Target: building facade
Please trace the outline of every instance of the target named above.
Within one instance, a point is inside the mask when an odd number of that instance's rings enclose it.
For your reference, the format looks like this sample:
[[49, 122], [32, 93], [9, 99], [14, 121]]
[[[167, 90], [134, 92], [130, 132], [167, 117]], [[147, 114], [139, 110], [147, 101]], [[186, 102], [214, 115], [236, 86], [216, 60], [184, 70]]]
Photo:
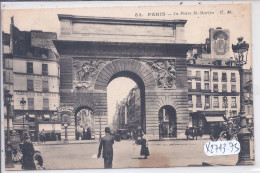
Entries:
[[[57, 107], [59, 107], [59, 72], [58, 55], [52, 41], [53, 39], [57, 39], [56, 33], [37, 31], [20, 31], [15, 25], [12, 18], [10, 29], [10, 55], [12, 59], [10, 66], [12, 67], [13, 95], [13, 112], [14, 118], [13, 120], [14, 130], [21, 134], [25, 131], [28, 131], [32, 140], [38, 140], [39, 131], [44, 131], [49, 134], [52, 132], [61, 133], [61, 124], [58, 116], [57, 115]], [[25, 105], [21, 105], [21, 101], [25, 101]]]
[[114, 124], [114, 129], [128, 129], [126, 130], [131, 131], [134, 129], [141, 129], [141, 103], [140, 90], [137, 85], [136, 87], [132, 88], [125, 99], [117, 104], [116, 106], [116, 110], [115, 114], [113, 118]]
[[[2, 58], [3, 65], [2, 63], [3, 75], [3, 91], [4, 95], [8, 93], [7, 92], [12, 95], [14, 94], [13, 83], [13, 59], [11, 54], [10, 53], [10, 34], [4, 33], [3, 31], [2, 36], [2, 54], [3, 60]], [[9, 113], [12, 117], [9, 117], [9, 124], [10, 130], [13, 130], [13, 106], [12, 102], [8, 111], [7, 108], [8, 108], [5, 104], [4, 107], [4, 120], [5, 130], [7, 130], [7, 114], [9, 111]]]
[[188, 95], [188, 100], [190, 116], [190, 121], [189, 126], [203, 127], [205, 131], [209, 131], [209, 124], [216, 122], [223, 122], [228, 119], [237, 117], [240, 109], [240, 83], [239, 68], [235, 64], [235, 60], [230, 55], [230, 44], [229, 39], [230, 35], [228, 30], [220, 28], [212, 29], [209, 30], [209, 37], [204, 45], [194, 46], [193, 50], [190, 50], [187, 55]]

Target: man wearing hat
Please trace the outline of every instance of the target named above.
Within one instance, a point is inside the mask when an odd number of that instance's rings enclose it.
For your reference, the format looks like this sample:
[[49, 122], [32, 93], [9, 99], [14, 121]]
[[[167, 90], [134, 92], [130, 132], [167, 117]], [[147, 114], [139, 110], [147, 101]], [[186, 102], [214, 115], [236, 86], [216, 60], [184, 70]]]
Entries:
[[97, 157], [99, 158], [101, 154], [102, 148], [103, 146], [103, 152], [104, 164], [104, 168], [112, 168], [113, 154], [113, 150], [114, 138], [111, 134], [110, 136], [110, 129], [111, 128], [107, 127], [105, 129], [105, 136], [101, 139], [98, 152], [98, 156]]

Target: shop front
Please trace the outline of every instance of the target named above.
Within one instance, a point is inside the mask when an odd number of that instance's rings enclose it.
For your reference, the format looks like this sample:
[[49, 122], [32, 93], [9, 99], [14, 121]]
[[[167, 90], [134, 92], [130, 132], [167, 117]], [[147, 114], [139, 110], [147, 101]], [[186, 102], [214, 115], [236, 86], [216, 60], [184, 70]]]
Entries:
[[227, 122], [227, 118], [223, 115], [225, 115], [225, 111], [199, 111], [191, 113], [190, 114], [192, 118], [192, 125], [193, 127], [202, 129], [203, 134], [210, 134], [212, 130], [211, 128], [219, 125], [224, 124]]

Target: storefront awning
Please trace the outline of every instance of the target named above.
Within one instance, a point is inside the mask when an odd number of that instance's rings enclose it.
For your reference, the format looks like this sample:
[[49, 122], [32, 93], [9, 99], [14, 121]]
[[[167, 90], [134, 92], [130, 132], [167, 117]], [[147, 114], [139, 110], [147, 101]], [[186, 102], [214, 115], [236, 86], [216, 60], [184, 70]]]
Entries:
[[44, 115], [44, 119], [50, 119], [50, 115], [46, 114]]
[[251, 119], [253, 118], [253, 115], [246, 115], [246, 118]]
[[209, 122], [224, 122], [225, 121], [223, 117], [224, 116], [205, 116], [205, 117], [208, 123]]
[[33, 114], [29, 114], [29, 118], [35, 118], [35, 115]]
[[[24, 126], [23, 125], [15, 125], [13, 127], [14, 130], [23, 130], [23, 129], [28, 129], [28, 125], [26, 124]], [[24, 128], [23, 127], [24, 127]]]

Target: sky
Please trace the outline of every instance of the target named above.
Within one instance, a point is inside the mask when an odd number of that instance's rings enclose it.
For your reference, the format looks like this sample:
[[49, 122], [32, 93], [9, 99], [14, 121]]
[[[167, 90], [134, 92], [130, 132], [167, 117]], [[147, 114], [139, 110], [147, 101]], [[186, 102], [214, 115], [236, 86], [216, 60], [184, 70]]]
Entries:
[[[14, 16], [14, 24], [21, 30], [29, 31], [32, 30], [41, 30], [47, 32], [57, 32], [59, 37], [60, 28], [57, 14], [69, 14], [85, 16], [108, 17], [133, 18], [146, 19], [172, 20], [173, 19], [186, 19], [187, 21], [185, 28], [185, 38], [188, 43], [204, 43], [209, 34], [208, 32], [210, 28], [222, 27], [224, 29], [230, 29], [231, 34], [230, 39], [231, 44], [237, 44], [237, 37], [242, 36], [246, 42], [251, 43], [251, 9], [249, 5], [238, 5], [232, 4], [226, 5], [194, 5], [147, 7], [109, 7], [101, 8], [103, 7], [73, 8], [41, 9], [8, 10], [2, 10], [2, 30], [8, 34], [10, 31], [10, 20], [11, 16]], [[115, 103], [122, 100], [136, 84], [135, 82], [127, 78], [117, 78], [110, 83], [108, 87], [108, 102], [109, 122], [111, 122], [115, 109]], [[249, 68], [251, 65], [251, 49], [249, 49], [249, 59], [248, 64], [244, 67]], [[141, 17], [136, 17], [136, 14], [141, 14]], [[250, 43], [250, 48], [253, 46]], [[227, 14], [229, 10], [231, 13]], [[198, 14], [194, 15], [196, 11]], [[160, 15], [154, 15], [155, 13]]]

